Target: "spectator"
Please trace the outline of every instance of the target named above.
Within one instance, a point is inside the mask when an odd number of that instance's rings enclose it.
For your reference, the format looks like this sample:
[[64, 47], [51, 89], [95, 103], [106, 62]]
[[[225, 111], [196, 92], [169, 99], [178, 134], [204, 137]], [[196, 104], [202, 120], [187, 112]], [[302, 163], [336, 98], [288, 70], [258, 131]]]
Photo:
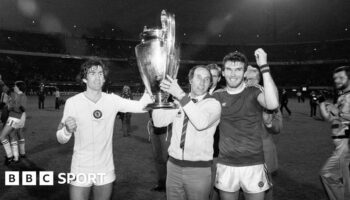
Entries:
[[38, 96], [38, 105], [39, 109], [44, 109], [45, 97], [45, 87], [43, 83], [41, 83], [39, 87]]

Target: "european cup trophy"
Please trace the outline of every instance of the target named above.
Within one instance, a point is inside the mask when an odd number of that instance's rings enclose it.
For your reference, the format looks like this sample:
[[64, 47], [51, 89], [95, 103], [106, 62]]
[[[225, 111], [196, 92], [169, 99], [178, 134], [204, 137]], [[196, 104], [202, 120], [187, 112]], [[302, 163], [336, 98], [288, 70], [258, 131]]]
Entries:
[[168, 102], [169, 94], [166, 93], [160, 90], [160, 82], [168, 75], [173, 78], [176, 78], [179, 67], [179, 52], [175, 45], [175, 18], [174, 14], [169, 13], [164, 10], [161, 13], [161, 20], [162, 28], [150, 28], [144, 27], [144, 31], [140, 35], [141, 39], [141, 43], [136, 46], [135, 49], [138, 67], [142, 79], [146, 89], [152, 96], [154, 98], [155, 102], [147, 106], [148, 109], [171, 108], [176, 108], [175, 104]]

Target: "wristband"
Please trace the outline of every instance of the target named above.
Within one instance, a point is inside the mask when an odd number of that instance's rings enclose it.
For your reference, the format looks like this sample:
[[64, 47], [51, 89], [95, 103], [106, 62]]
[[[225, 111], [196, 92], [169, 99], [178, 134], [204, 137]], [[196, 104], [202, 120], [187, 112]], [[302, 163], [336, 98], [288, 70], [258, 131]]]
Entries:
[[270, 72], [270, 69], [268, 64], [263, 64], [265, 65], [260, 66], [260, 70], [262, 74], [265, 73]]
[[267, 73], [271, 72], [270, 71], [269, 67], [266, 67], [260, 70], [262, 74]]
[[263, 70], [265, 68], [269, 68], [269, 65], [268, 64], [264, 64], [260, 66], [260, 69]]

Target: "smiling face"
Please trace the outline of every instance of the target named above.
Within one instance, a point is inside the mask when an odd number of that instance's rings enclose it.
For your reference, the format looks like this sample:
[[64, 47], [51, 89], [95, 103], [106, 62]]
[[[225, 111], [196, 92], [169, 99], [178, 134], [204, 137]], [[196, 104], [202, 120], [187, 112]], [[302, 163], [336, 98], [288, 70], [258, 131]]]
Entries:
[[206, 93], [208, 90], [211, 83], [211, 77], [210, 73], [208, 69], [201, 67], [197, 67], [199, 68], [195, 69], [192, 79], [190, 81], [191, 88], [191, 92], [192, 96], [200, 96]]
[[87, 89], [97, 91], [101, 91], [104, 83], [105, 82], [105, 78], [103, 68], [99, 65], [92, 65], [88, 70], [86, 76], [87, 77], [82, 80], [86, 83]]
[[336, 88], [342, 90], [348, 87], [349, 85], [349, 78], [346, 73], [345, 69], [344, 71], [341, 71], [334, 73], [333, 77], [335, 85]]
[[226, 81], [227, 87], [232, 88], [237, 88], [243, 83], [244, 73], [244, 68], [245, 64], [243, 62], [237, 61], [226, 61], [224, 65], [223, 76], [224, 76]]

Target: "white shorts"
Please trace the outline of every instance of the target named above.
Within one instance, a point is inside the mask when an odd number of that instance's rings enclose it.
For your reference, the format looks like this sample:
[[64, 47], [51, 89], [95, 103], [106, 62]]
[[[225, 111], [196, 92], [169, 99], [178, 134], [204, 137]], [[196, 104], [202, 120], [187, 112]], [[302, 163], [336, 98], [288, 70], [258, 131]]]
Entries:
[[10, 126], [15, 129], [19, 129], [24, 127], [24, 123], [21, 123], [21, 120], [17, 118], [11, 117], [9, 117], [6, 123], [6, 125]]
[[244, 166], [240, 167], [230, 166], [218, 163], [217, 165], [217, 169], [215, 183], [215, 187], [220, 190], [227, 192], [236, 192], [241, 188], [246, 193], [260, 193], [265, 191], [269, 189], [272, 185], [268, 175], [266, 165], [262, 164], [249, 166]]
[[76, 179], [70, 182], [70, 184], [75, 186], [82, 187], [90, 187], [94, 185], [98, 186], [105, 185], [111, 183], [116, 180], [115, 172], [113, 169], [112, 171], [105, 173], [76, 173]]

